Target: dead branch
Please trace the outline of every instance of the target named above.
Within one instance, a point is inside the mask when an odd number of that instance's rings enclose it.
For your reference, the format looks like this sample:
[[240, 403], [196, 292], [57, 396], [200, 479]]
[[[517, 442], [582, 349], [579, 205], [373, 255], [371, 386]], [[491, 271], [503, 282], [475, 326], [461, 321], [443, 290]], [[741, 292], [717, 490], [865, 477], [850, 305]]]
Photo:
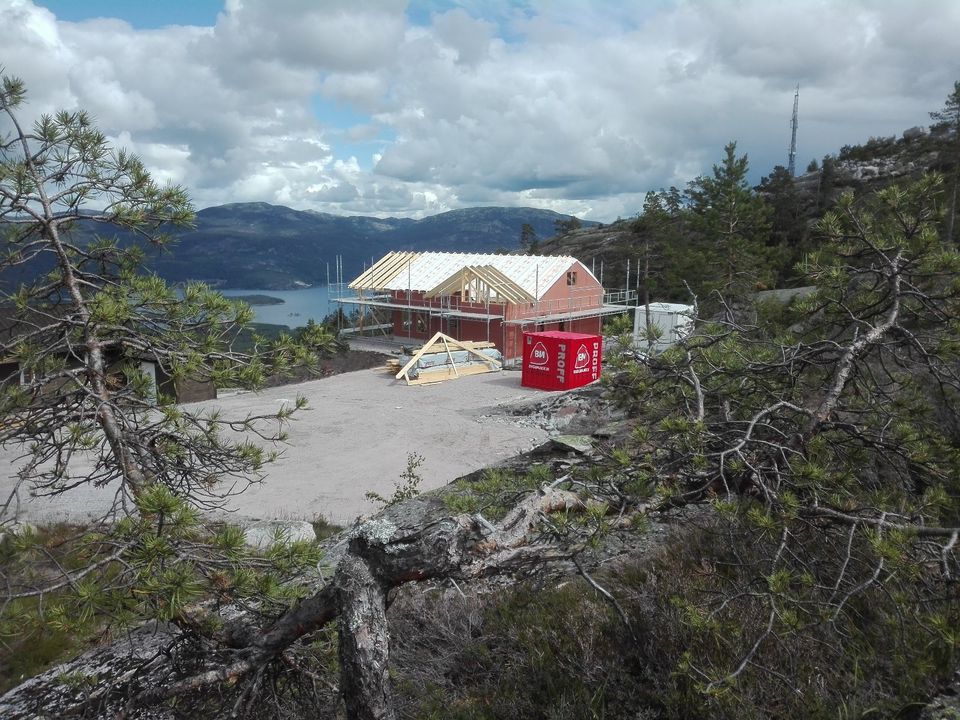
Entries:
[[[144, 673], [129, 673], [109, 687], [107, 702], [122, 702], [132, 711], [155, 707], [171, 698], [196, 693], [208, 687], [252, 682], [273, 662], [289, 663], [289, 649], [301, 638], [338, 619], [342, 673], [340, 686], [347, 700], [349, 718], [394, 718], [387, 669], [389, 642], [385, 611], [387, 594], [404, 583], [433, 579], [465, 580], [503, 574], [557, 560], [568, 560], [581, 549], [529, 544], [530, 536], [538, 521], [546, 514], [587, 507], [576, 493], [547, 487], [524, 498], [499, 524], [484, 522], [466, 514], [424, 522], [396, 507], [357, 524], [349, 533], [333, 577], [265, 629], [234, 623], [213, 637], [222, 651], [199, 672], [170, 676], [171, 668], [167, 662], [150, 665]], [[18, 702], [18, 688], [0, 700], [0, 714], [12, 718], [34, 717], [37, 709]], [[61, 694], [56, 696], [55, 714], [63, 715], [84, 710], [85, 698], [75, 697], [66, 705]], [[33, 683], [57, 681], [54, 677], [39, 676]]]

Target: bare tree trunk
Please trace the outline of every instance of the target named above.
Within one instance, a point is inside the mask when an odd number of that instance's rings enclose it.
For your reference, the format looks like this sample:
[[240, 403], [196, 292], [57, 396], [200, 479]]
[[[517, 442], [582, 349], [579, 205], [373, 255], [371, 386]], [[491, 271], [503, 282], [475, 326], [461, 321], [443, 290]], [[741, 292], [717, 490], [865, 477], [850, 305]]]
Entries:
[[810, 417], [804, 432], [804, 439], [812, 438], [830, 416], [838, 403], [842, 393], [855, 369], [857, 363], [866, 352], [878, 343], [898, 325], [900, 315], [902, 278], [901, 274], [902, 252], [898, 252], [896, 256], [886, 262], [889, 268], [887, 282], [890, 294], [893, 299], [881, 322], [850, 342], [837, 363], [826, 394], [815, 409], [811, 408]]
[[[418, 498], [389, 509], [351, 530], [349, 542], [327, 557], [338, 564], [334, 577], [264, 630], [240, 619], [209, 640], [219, 641], [222, 652], [186, 677], [177, 667], [176, 653], [151, 649], [139, 654], [153, 659], [128, 661], [121, 646], [101, 648], [43, 674], [0, 697], [0, 717], [17, 720], [87, 713], [87, 717], [123, 717], [129, 720], [163, 717], [164, 701], [215, 686], [239, 686], [288, 651], [298, 639], [339, 617], [341, 684], [349, 720], [395, 719], [388, 677], [389, 639], [386, 620], [387, 592], [401, 584], [435, 578], [469, 579], [495, 575], [552, 561], [569, 559], [579, 548], [559, 548], [528, 543], [529, 533], [543, 513], [585, 510], [588, 505], [574, 492], [546, 487], [527, 496], [496, 527], [478, 515], [438, 516], [436, 510], [443, 507], [435, 499]], [[64, 684], [60, 678], [73, 670], [98, 679], [93, 688]], [[167, 649], [175, 644], [171, 635], [164, 634]], [[100, 708], [91, 712], [92, 701]]]
[[651, 316], [649, 287], [650, 269], [650, 242], [648, 237], [645, 246], [645, 252], [643, 276], [643, 301], [645, 308], [645, 324], [647, 339], [647, 356], [653, 355], [653, 339], [651, 335]]
[[[960, 153], [958, 153], [951, 185], [949, 210], [947, 214], [946, 235], [947, 242], [954, 242], [954, 233], [958, 192], [958, 185], [960, 185]], [[960, 127], [956, 130], [960, 134]]]
[[340, 564], [334, 582], [338, 590], [339, 622], [339, 652], [341, 664], [341, 688], [346, 704], [347, 716], [353, 720], [393, 720], [394, 716], [388, 677], [389, 639], [385, 604], [386, 590], [363, 559], [349, 555]]

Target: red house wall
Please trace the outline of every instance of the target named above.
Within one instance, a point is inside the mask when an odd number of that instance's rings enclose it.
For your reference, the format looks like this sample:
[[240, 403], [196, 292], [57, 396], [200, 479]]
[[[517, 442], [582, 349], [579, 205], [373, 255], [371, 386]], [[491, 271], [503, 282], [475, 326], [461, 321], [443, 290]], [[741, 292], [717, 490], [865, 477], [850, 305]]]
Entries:
[[[501, 350], [507, 359], [521, 358], [523, 353], [523, 331], [555, 331], [588, 334], [601, 334], [602, 321], [600, 316], [543, 323], [538, 323], [536, 318], [570, 312], [596, 310], [602, 307], [604, 292], [602, 286], [580, 262], [576, 261], [568, 269], [543, 295], [539, 303], [523, 305], [512, 305], [507, 308], [507, 320], [530, 320], [522, 325], [508, 324]], [[567, 275], [570, 271], [577, 274], [575, 285], [569, 285]]]
[[[496, 319], [490, 321], [453, 316], [449, 319], [438, 315], [430, 315], [430, 308], [436, 310], [443, 307], [439, 299], [427, 300], [422, 292], [413, 291], [409, 300], [409, 310], [405, 307], [394, 309], [392, 315], [395, 336], [427, 340], [439, 331], [465, 341], [489, 341], [497, 344], [499, 350], [502, 337], [502, 320]], [[473, 303], [457, 303], [457, 309], [462, 312], [475, 312], [479, 314], [504, 314], [504, 306]], [[405, 291], [397, 291], [393, 293], [393, 301], [407, 307], [408, 303]], [[408, 311], [410, 315], [410, 324], [406, 327], [405, 322]], [[456, 323], [452, 329], [451, 322]]]

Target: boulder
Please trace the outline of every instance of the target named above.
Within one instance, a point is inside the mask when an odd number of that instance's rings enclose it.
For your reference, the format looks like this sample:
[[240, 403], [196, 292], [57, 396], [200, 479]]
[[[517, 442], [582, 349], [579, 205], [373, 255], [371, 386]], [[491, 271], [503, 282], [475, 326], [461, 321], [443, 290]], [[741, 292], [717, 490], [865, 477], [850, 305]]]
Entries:
[[904, 141], [909, 142], [923, 138], [928, 134], [928, 130], [926, 128], [919, 126], [914, 126], [904, 131], [902, 135]]
[[580, 454], [590, 454], [593, 450], [593, 443], [590, 436], [582, 435], [558, 435], [549, 440], [558, 450], [565, 452], [574, 452]]
[[316, 536], [313, 526], [307, 521], [282, 521], [272, 520], [256, 522], [245, 529], [245, 541], [247, 545], [256, 548], [267, 548], [279, 542], [288, 544], [299, 541], [316, 541]]

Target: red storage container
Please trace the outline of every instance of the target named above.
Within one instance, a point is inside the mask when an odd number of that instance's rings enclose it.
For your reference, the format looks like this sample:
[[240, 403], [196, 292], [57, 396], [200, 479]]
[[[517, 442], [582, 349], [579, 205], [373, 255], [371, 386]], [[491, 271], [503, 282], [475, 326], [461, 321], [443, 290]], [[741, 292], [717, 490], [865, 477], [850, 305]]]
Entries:
[[522, 385], [547, 390], [563, 390], [584, 386], [599, 379], [601, 372], [602, 336], [556, 331], [523, 333]]

